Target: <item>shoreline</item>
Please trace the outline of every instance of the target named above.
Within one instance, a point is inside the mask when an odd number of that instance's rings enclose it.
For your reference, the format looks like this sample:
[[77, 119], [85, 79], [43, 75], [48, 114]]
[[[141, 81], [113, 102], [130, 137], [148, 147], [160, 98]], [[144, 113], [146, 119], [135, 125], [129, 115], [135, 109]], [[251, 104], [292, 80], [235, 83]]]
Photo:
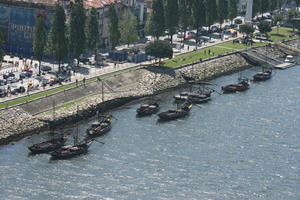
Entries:
[[[105, 94], [106, 101], [102, 101], [103, 95], [101, 99], [97, 93], [87, 97], [83, 102], [75, 103], [68, 108], [61, 107], [60, 109], [56, 110], [53, 109], [53, 113], [49, 110], [36, 115], [31, 115], [19, 107], [10, 108], [0, 111], [2, 117], [0, 120], [0, 145], [5, 145], [23, 138], [30, 135], [36, 134], [42, 131], [47, 131], [54, 127], [59, 127], [65, 124], [69, 124], [95, 116], [97, 112], [102, 113], [121, 106], [138, 99], [152, 95], [156, 95], [179, 87], [184, 84], [182, 73], [186, 76], [195, 78], [198, 81], [210, 80], [227, 74], [231, 74], [252, 67], [243, 56], [236, 52], [235, 52], [208, 60], [200, 63], [195, 63], [174, 69], [157, 67], [151, 67], [144, 69], [138, 69], [133, 72], [128, 72], [129, 75], [136, 76], [136, 80], [131, 80], [131, 82], [120, 75], [115, 76], [108, 80], [111, 82], [123, 78], [125, 83], [131, 91], [127, 93], [120, 91], [115, 94], [107, 95]], [[11, 115], [12, 122], [8, 124], [9, 119], [11, 119], [5, 115]], [[278, 50], [278, 54], [283, 53]], [[18, 116], [16, 121], [15, 116]]]

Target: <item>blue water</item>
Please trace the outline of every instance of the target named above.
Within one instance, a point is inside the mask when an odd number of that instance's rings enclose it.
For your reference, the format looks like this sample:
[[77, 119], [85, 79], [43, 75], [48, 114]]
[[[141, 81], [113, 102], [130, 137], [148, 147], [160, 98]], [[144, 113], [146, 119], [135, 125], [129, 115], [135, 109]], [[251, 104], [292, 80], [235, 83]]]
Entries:
[[[150, 117], [136, 118], [135, 110], [139, 107], [139, 103], [127, 105], [112, 112], [113, 116], [119, 119], [114, 121], [112, 130], [106, 136], [97, 139], [106, 144], [101, 144], [96, 142], [92, 145], [88, 154], [67, 160], [51, 161], [48, 154], [28, 156], [27, 146], [48, 137], [44, 134], [36, 135], [11, 145], [0, 147], [0, 199], [10, 200], [21, 199], [39, 200], [58, 199], [62, 200], [85, 199], [102, 199], [111, 200], [130, 199], [185, 200], [189, 199], [202, 200], [240, 200], [247, 199], [280, 200], [285, 199], [300, 200], [300, 66], [281, 71], [277, 71], [271, 80], [261, 83], [253, 83], [248, 91], [242, 93], [221, 95], [214, 93], [212, 101], [199, 107], [194, 106], [189, 116], [179, 120], [161, 123], [157, 122], [158, 117], [154, 115]], [[172, 96], [179, 91], [173, 91], [160, 95], [162, 111], [177, 106], [172, 103]], [[234, 74], [211, 81], [218, 84], [217, 89], [224, 85], [235, 82], [239, 75]], [[85, 130], [95, 119], [79, 123], [79, 133], [84, 134]], [[243, 76], [250, 77], [257, 72], [259, 68], [254, 68], [243, 72]], [[60, 130], [66, 133], [72, 134], [77, 131], [75, 126]]]

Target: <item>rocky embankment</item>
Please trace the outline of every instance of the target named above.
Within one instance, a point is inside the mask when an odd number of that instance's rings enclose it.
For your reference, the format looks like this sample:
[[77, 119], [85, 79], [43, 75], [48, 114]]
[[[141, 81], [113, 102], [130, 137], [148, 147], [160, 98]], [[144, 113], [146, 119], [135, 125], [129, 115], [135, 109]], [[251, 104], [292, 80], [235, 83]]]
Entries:
[[[182, 75], [193, 78], [197, 80], [202, 80], [209, 79], [246, 68], [251, 67], [241, 55], [237, 54], [231, 54], [219, 57], [176, 69], [170, 69], [154, 67], [150, 67], [129, 72], [131, 74], [115, 76], [106, 82], [112, 84], [118, 82], [118, 84], [112, 85], [116, 92], [104, 95], [104, 103], [100, 94], [90, 95], [85, 98], [70, 105], [55, 109], [55, 112], [49, 111], [33, 116], [27, 113], [19, 107], [15, 108], [11, 108], [0, 111], [0, 144], [5, 144], [11, 141], [18, 139], [23, 136], [35, 133], [51, 125], [56, 126], [87, 118], [94, 115], [98, 112], [104, 112], [138, 98], [153, 94], [156, 94], [168, 89], [176, 87], [185, 82]], [[282, 47], [273, 46], [270, 48], [263, 47], [254, 49], [264, 54], [266, 53], [274, 58], [282, 58], [287, 54]], [[127, 92], [121, 91], [118, 87], [122, 89], [126, 88]]]
[[1, 110], [0, 113], [0, 144], [7, 144], [8, 142], [16, 140], [21, 138], [27, 135], [35, 133], [47, 127], [47, 124], [25, 112], [21, 109], [17, 108], [9, 108], [11, 109]]

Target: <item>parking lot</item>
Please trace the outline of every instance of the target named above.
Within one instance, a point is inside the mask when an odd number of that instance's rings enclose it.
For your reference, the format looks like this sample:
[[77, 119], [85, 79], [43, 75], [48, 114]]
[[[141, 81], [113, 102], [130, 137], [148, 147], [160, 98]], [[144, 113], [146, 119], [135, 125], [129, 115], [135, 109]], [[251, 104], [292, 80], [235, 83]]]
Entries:
[[[6, 55], [0, 71], [0, 102], [32, 94], [41, 91], [57, 87], [72, 82], [76, 82], [93, 77], [132, 67], [142, 64], [148, 64], [152, 62], [147, 61], [139, 64], [126, 62], [120, 63], [107, 60], [100, 65], [95, 65], [95, 59], [92, 57], [88, 57], [76, 67], [71, 67], [71, 65], [66, 63], [62, 65], [60, 72], [59, 72], [57, 63], [51, 62], [42, 62], [41, 67], [41, 74], [39, 77], [38, 61], [31, 58], [24, 58], [16, 56], [12, 56]], [[174, 56], [201, 48], [212, 46], [240, 36], [239, 34], [235, 36], [229, 31], [231, 27], [228, 23], [223, 25], [224, 30], [219, 29], [218, 25], [212, 26], [209, 33], [207, 29], [201, 29], [197, 38], [196, 35], [196, 30], [191, 30], [187, 32], [185, 38], [184, 37], [182, 31], [173, 36], [173, 46]], [[118, 50], [127, 48], [126, 44], [117, 47]], [[159, 38], [163, 40], [167, 40], [168, 36]], [[145, 42], [143, 44], [150, 42], [152, 38]], [[108, 54], [102, 54], [103, 58]]]

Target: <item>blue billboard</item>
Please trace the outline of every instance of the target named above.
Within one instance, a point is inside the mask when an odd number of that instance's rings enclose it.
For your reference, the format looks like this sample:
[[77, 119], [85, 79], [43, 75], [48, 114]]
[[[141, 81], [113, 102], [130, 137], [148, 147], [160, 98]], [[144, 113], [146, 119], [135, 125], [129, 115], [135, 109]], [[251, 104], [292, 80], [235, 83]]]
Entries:
[[16, 54], [30, 56], [34, 56], [32, 46], [33, 42], [34, 32], [35, 19], [37, 15], [43, 16], [46, 22], [46, 26], [50, 26], [50, 19], [51, 13], [45, 10], [35, 9], [21, 8], [0, 6], [0, 29], [4, 31], [6, 40], [5, 39], [4, 50], [9, 54]]

